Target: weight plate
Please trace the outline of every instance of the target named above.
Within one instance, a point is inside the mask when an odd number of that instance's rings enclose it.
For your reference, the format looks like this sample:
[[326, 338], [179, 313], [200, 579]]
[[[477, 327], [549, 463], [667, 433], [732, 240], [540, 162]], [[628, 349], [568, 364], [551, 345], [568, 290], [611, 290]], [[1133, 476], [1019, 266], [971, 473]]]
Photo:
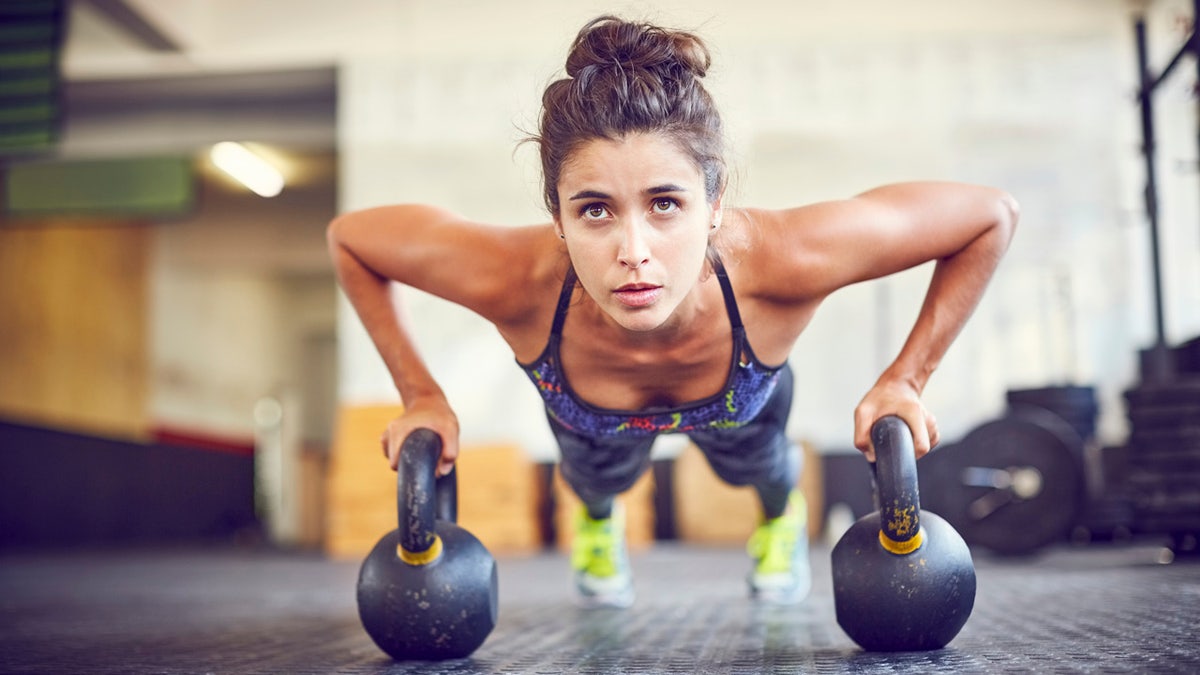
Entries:
[[1073, 409], [1080, 408], [1095, 408], [1097, 404], [1095, 388], [1082, 386], [1062, 386], [1030, 389], [1015, 389], [1006, 391], [1006, 401], [1010, 404], [1016, 404], [1027, 403], [1055, 410], [1067, 408]]
[[1053, 413], [1025, 408], [974, 429], [954, 447], [954, 452], [939, 456], [922, 490], [922, 500], [954, 526], [968, 543], [1007, 555], [1028, 554], [1056, 540], [1063, 540], [1077, 519], [1085, 493], [1082, 459], [1082, 440], [1070, 425]]
[[1011, 412], [1017, 412], [1029, 408], [1044, 410], [1056, 414], [1071, 425], [1081, 438], [1090, 438], [1095, 435], [1096, 423], [1099, 408], [1094, 387], [1074, 386], [1061, 386], [1041, 388], [1008, 390], [1006, 394], [1006, 401]]
[[1139, 387], [1127, 390], [1124, 394], [1127, 402], [1131, 407], [1190, 404], [1200, 403], [1200, 377], [1162, 384], [1144, 384]]
[[1135, 430], [1155, 428], [1173, 428], [1181, 426], [1191, 426], [1200, 429], [1200, 403], [1185, 404], [1131, 407], [1128, 411], [1128, 417], [1132, 426]]
[[1172, 454], [1192, 454], [1200, 450], [1200, 425], [1194, 426], [1154, 429], [1133, 429], [1129, 440], [1130, 450], [1129, 457], [1136, 457], [1144, 451], [1155, 452], [1166, 452]]

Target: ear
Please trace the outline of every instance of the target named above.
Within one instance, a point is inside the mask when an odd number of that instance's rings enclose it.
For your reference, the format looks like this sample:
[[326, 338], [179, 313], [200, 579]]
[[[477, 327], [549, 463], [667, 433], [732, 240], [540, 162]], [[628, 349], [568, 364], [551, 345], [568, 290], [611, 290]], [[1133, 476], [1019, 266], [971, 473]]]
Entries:
[[561, 239], [565, 239], [565, 236], [561, 221], [559, 217], [555, 216], [553, 219], [552, 226], [555, 234]]
[[722, 196], [715, 201], [712, 206], [713, 213], [712, 222], [712, 228], [714, 231], [720, 228], [723, 220], [723, 215]]

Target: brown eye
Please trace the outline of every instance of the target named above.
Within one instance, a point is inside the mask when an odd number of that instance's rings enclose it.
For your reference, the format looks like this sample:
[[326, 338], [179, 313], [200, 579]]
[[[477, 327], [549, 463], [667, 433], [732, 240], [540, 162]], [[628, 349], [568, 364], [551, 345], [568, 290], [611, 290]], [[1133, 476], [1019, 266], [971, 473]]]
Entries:
[[668, 213], [677, 208], [677, 204], [674, 199], [662, 198], [654, 201], [652, 205], [653, 211], [657, 213]]
[[583, 217], [589, 219], [599, 219], [605, 217], [607, 211], [603, 205], [593, 204], [584, 208], [582, 212]]

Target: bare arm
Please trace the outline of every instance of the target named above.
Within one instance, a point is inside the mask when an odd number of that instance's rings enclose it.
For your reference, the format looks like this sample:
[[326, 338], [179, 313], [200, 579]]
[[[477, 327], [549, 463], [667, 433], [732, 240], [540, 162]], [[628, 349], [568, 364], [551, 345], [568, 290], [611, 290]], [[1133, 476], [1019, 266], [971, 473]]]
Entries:
[[399, 445], [415, 427], [431, 428], [443, 438], [443, 453], [438, 474], [449, 473], [458, 452], [458, 422], [443, 393], [416, 348], [402, 304], [401, 285], [416, 287], [471, 309], [495, 323], [507, 323], [529, 309], [520, 296], [503, 290], [521, 280], [513, 278], [522, 240], [537, 237], [532, 228], [506, 229], [473, 224], [443, 210], [422, 206], [391, 206], [349, 213], [336, 218], [327, 229], [327, 240], [338, 280], [385, 363], [404, 405], [404, 413], [385, 430], [382, 442], [392, 468], [397, 466]]
[[928, 380], [980, 300], [1013, 235], [1019, 216], [1016, 201], [1005, 192], [985, 187], [948, 183], [907, 183], [876, 188], [851, 199], [795, 210], [787, 225], [795, 229], [797, 257], [801, 293], [822, 297], [835, 289], [861, 281], [882, 277], [932, 260], [937, 263], [918, 318], [897, 358], [883, 373], [855, 411], [855, 445], [873, 460], [869, 439], [869, 427], [883, 415], [898, 414], [912, 427], [918, 458], [938, 442], [936, 422], [919, 401]]

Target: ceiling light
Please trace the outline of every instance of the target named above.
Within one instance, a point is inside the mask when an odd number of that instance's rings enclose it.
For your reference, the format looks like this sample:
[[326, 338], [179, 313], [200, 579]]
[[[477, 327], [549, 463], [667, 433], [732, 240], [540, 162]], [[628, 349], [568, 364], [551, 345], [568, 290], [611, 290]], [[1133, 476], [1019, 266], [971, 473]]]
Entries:
[[245, 146], [239, 143], [226, 141], [215, 144], [210, 151], [210, 157], [216, 166], [255, 193], [263, 197], [274, 197], [282, 191], [284, 184], [284, 177], [275, 167]]

